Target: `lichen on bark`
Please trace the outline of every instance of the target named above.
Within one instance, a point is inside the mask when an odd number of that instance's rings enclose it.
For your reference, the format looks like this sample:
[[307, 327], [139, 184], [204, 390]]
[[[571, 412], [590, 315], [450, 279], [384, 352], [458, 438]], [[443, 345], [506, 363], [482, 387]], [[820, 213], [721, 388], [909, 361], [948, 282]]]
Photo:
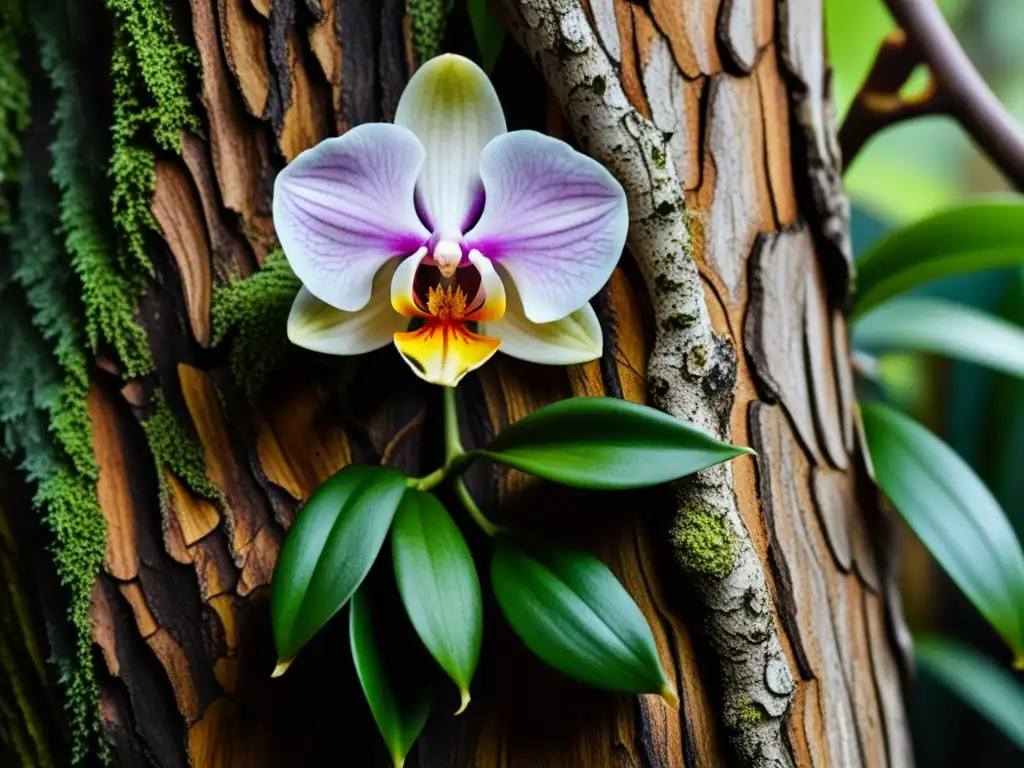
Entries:
[[[727, 440], [734, 393], [736, 361], [732, 345], [714, 332], [692, 248], [691, 222], [676, 174], [664, 133], [629, 103], [615, 66], [595, 37], [587, 15], [578, 0], [502, 0], [516, 35], [543, 72], [584, 150], [604, 164], [624, 185], [631, 213], [627, 246], [639, 266], [653, 304], [656, 337], [647, 367], [653, 401], [660, 409]], [[735, 562], [726, 575], [692, 574], [692, 580], [706, 610], [708, 637], [719, 661], [723, 694], [723, 717], [735, 749], [744, 764], [787, 766], [793, 762], [782, 728], [795, 686], [775, 625], [766, 574], [741, 517], [734, 490], [731, 465], [723, 463], [678, 483], [676, 525], [685, 525], [686, 510], [701, 509], [718, 517], [735, 538]], [[740, 716], [744, 697], [764, 708], [765, 717], [755, 721]], [[681, 565], [687, 561], [685, 547], [675, 552]], [[605, 87], [595, 90], [593, 83], [600, 79]]]

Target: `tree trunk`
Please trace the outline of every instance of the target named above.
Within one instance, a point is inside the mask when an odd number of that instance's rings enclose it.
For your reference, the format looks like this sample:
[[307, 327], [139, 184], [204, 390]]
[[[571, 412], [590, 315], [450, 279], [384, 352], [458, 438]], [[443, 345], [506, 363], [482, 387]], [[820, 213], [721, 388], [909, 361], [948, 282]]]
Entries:
[[[561, 135], [608, 166], [626, 188], [632, 214], [628, 254], [595, 302], [607, 336], [603, 360], [569, 368], [538, 367], [499, 356], [459, 387], [466, 444], [478, 444], [544, 404], [577, 395], [609, 395], [654, 404], [759, 453], [707, 471], [671, 490], [610, 494], [562, 490], [512, 471], [474, 468], [468, 478], [477, 498], [498, 516], [562, 534], [598, 553], [634, 596], [653, 628], [663, 663], [681, 693], [678, 714], [657, 697], [597, 692], [561, 677], [527, 654], [492, 608], [486, 617], [484, 653], [469, 711], [456, 719], [441, 705], [409, 759], [413, 766], [908, 766], [913, 764], [901, 693], [908, 645], [895, 589], [889, 522], [879, 509], [858, 436], [843, 310], [850, 282], [846, 219], [825, 66], [820, 0], [505, 0], [497, 4], [512, 31], [493, 75], [511, 125]], [[409, 72], [438, 46], [443, 0], [247, 0], [108, 1], [87, 36], [75, 23], [51, 30], [71, 81], [62, 81], [52, 60], [33, 79], [33, 101], [92, 93], [79, 127], [107, 140], [108, 116], [158, 111], [101, 152], [93, 190], [111, 245], [111, 272], [138, 275], [137, 251], [151, 262], [136, 309], [144, 353], [133, 358], [129, 333], [100, 327], [87, 395], [98, 499], [107, 529], [105, 557], [90, 594], [85, 661], [95, 665], [71, 709], [80, 741], [121, 767], [384, 765], [386, 758], [349, 661], [344, 627], [335, 622], [275, 681], [267, 592], [281, 540], [305, 498], [347, 462], [387, 463], [420, 475], [441, 457], [440, 393], [414, 379], [390, 348], [357, 360], [328, 360], [285, 345], [284, 319], [297, 286], [276, 250], [269, 204], [274, 172], [308, 146], [365, 121], [390, 120]], [[156, 155], [137, 228], [116, 213], [131, 206], [107, 196], [109, 155], [136, 145]], [[464, 4], [458, 3], [448, 22], [447, 49], [474, 52]], [[169, 110], [175, 88], [157, 75], [184, 74], [196, 119]], [[113, 80], [94, 72], [110, 46], [114, 52]], [[195, 79], [174, 37], [198, 52]], [[75, 275], [87, 289], [91, 274], [78, 258]], [[125, 79], [135, 82], [135, 102], [117, 89]], [[63, 204], [74, 190], [54, 174]]]

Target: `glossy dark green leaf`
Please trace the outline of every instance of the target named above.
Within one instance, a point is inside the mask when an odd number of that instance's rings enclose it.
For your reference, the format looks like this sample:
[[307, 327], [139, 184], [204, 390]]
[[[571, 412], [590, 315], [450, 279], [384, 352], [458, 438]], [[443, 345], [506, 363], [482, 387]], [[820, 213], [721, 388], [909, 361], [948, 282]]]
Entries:
[[861, 407], [866, 438], [878, 484], [917, 535], [953, 580], [1003, 638], [1020, 659], [1024, 659], [1024, 554], [1019, 541], [999, 504], [975, 473], [951, 448], [921, 425], [901, 413], [879, 403], [864, 403]]
[[941, 278], [964, 273], [1024, 264], [1024, 201], [1021, 197], [973, 203], [941, 213], [899, 230], [875, 243], [857, 263], [856, 292], [853, 317], [858, 317], [892, 297], [925, 283]]
[[271, 592], [271, 616], [279, 663], [275, 674], [282, 674], [296, 654], [350, 598], [370, 570], [382, 546], [398, 506], [406, 490], [406, 478], [392, 468], [352, 465], [342, 469], [321, 486], [302, 509], [286, 537], [274, 573]]
[[919, 666], [938, 679], [1000, 730], [1021, 749], [1024, 750], [1024, 686], [1007, 670], [978, 653], [947, 638], [915, 638], [915, 656]]
[[488, 74], [492, 72], [506, 35], [506, 30], [494, 13], [490, 6], [489, 0], [468, 0], [468, 9], [473, 32], [481, 58], [482, 67]]
[[432, 656], [459, 689], [462, 701], [459, 713], [469, 704], [469, 688], [479, 657], [482, 635], [482, 601], [479, 580], [471, 553], [459, 529], [441, 503], [430, 493], [410, 491], [405, 496], [395, 518], [392, 530], [392, 552], [395, 576], [403, 604], [416, 632]]
[[606, 566], [590, 553], [553, 542], [513, 539], [503, 536], [497, 538], [491, 569], [493, 587], [500, 609], [517, 635], [534, 654], [566, 675], [596, 687], [632, 693], [660, 693], [672, 706], [678, 706], [678, 699], [661, 666], [652, 633], [640, 609]]
[[853, 324], [853, 342], [855, 347], [869, 350], [896, 349], [933, 353], [984, 365], [1015, 376], [1024, 377], [1024, 328], [985, 312], [947, 300], [912, 296], [906, 296], [890, 300], [867, 313]]
[[674, 480], [751, 451], [722, 442], [695, 427], [655, 409], [614, 398], [582, 397], [564, 400], [545, 407], [508, 426], [484, 449], [473, 453], [537, 476], [567, 485], [596, 489], [619, 489], [645, 487]]
[[[350, 611], [350, 643], [353, 660], [366, 699], [396, 768], [400, 768], [427, 721], [433, 704], [433, 696], [425, 670], [414, 668], [421, 649], [414, 646], [401, 647], [403, 643], [419, 645], [414, 635], [401, 625], [408, 623], [397, 603], [393, 580], [378, 572], [360, 586], [352, 599]], [[428, 665], [430, 659], [422, 658]]]

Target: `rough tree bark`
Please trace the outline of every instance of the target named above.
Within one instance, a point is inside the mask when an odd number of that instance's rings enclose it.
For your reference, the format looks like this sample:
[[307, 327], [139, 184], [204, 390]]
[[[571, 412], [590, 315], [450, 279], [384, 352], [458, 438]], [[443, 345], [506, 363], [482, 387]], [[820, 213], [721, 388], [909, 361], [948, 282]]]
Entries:
[[[607, 395], [647, 401], [759, 453], [707, 471], [670, 491], [604, 495], [555, 489], [514, 472], [475, 468], [468, 479], [478, 497], [505, 520], [529, 521], [593, 548], [622, 580], [651, 622], [664, 664], [681, 692], [679, 713], [655, 696], [622, 697], [577, 686], [531, 659], [496, 615], [487, 616], [484, 657], [470, 710], [456, 720], [438, 711], [409, 760], [413, 766], [910, 766], [912, 759], [901, 694], [908, 645], [899, 615], [888, 526], [871, 487], [857, 430], [843, 310], [850, 283], [846, 212], [824, 55], [821, 0], [504, 0], [498, 4], [513, 32], [494, 75], [512, 126], [540, 128], [570, 140], [608, 166], [628, 190], [632, 228], [622, 264], [595, 302], [608, 336], [603, 360], [566, 369], [540, 368], [499, 356], [460, 387], [467, 443], [479, 443], [543, 404], [574, 395]], [[106, 556], [91, 602], [102, 734], [118, 767], [384, 765], [385, 757], [350, 667], [343, 628], [333, 627], [309, 647], [283, 679], [274, 681], [266, 590], [283, 535], [305, 498], [336, 469], [352, 461], [390, 463], [419, 474], [440, 454], [439, 393], [416, 382], [389, 348], [355, 363], [319, 360], [294, 349], [263, 387], [251, 388], [230, 350], [247, 328], [221, 333], [210, 318], [218, 286], [244, 280], [275, 258], [269, 196], [276, 168], [319, 140], [367, 120], [388, 120], [417, 57], [416, 36], [428, 3], [397, 0], [193, 0], [176, 4], [180, 34], [198, 50], [202, 79], [200, 125], [180, 135], [180, 154], [160, 155], [150, 209], [163, 235], [147, 248], [157, 276], [137, 307], [156, 364], [151, 374], [132, 378], [112, 353], [100, 356], [88, 395], [101, 506], [108, 528]], [[154, 436], [200, 445], [199, 478], [171, 453], [154, 449]], [[462, 9], [455, 11], [448, 38], [471, 50]]]

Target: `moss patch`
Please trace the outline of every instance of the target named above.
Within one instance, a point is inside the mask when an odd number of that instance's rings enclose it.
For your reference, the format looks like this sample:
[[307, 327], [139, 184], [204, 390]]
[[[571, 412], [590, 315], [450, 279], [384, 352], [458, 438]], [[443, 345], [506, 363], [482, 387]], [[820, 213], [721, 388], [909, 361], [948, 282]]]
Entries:
[[113, 240], [105, 225], [104, 207], [108, 205], [103, 172], [106, 154], [103, 135], [88, 119], [89, 112], [84, 101], [87, 88], [81, 77], [83, 70], [76, 65], [69, 33], [69, 9], [61, 3], [47, 3], [33, 9], [33, 23], [38, 36], [43, 67], [50, 79], [56, 98], [54, 121], [58, 132], [52, 146], [53, 163], [50, 174], [60, 191], [60, 223], [65, 236], [65, 245], [80, 280], [85, 309], [87, 338], [94, 349], [104, 340], [114, 345], [129, 377], [134, 377], [151, 370], [152, 363], [145, 334], [134, 318], [135, 291], [115, 265]]
[[200, 129], [189, 92], [189, 84], [198, 68], [195, 52], [179, 41], [162, 0], [106, 0], [115, 17], [115, 40], [111, 63], [114, 114], [109, 174], [112, 181], [112, 216], [118, 239], [118, 255], [122, 266], [135, 277], [140, 290], [153, 269], [145, 247], [146, 233], [160, 231], [150, 209], [150, 196], [154, 188], [156, 159], [152, 144], [164, 150], [179, 153], [181, 131]]
[[761, 705], [755, 702], [748, 696], [743, 696], [740, 702], [739, 715], [738, 715], [740, 723], [750, 725], [758, 723], [765, 719], [767, 713]]
[[28, 125], [28, 85], [19, 65], [20, 41], [22, 30], [22, 17], [19, 0], [0, 0], [0, 232], [7, 228], [10, 220], [10, 209], [3, 189], [17, 178], [20, 154], [20, 134]]
[[681, 564], [687, 572], [710, 575], [720, 578], [724, 577], [732, 571], [735, 565], [737, 541], [735, 536], [724, 517], [706, 508], [698, 507], [683, 511], [671, 534], [672, 540], [678, 551]]
[[406, 5], [411, 22], [413, 42], [419, 62], [423, 63], [440, 53], [448, 18], [453, 6], [453, 0], [407, 0]]
[[231, 346], [229, 355], [231, 370], [236, 381], [250, 397], [258, 393], [266, 379], [283, 357], [288, 347], [286, 328], [289, 311], [301, 284], [292, 271], [282, 251], [278, 250], [268, 256], [261, 270], [249, 277], [214, 289], [212, 303], [213, 341], [217, 346], [229, 339]]
[[150, 418], [143, 423], [150, 448], [157, 466], [158, 475], [163, 483], [162, 469], [165, 465], [186, 484], [192, 491], [213, 501], [221, 502], [221, 492], [207, 477], [202, 446], [185, 428], [178, 420], [168, 406], [163, 391], [157, 391], [154, 398], [155, 408]]

